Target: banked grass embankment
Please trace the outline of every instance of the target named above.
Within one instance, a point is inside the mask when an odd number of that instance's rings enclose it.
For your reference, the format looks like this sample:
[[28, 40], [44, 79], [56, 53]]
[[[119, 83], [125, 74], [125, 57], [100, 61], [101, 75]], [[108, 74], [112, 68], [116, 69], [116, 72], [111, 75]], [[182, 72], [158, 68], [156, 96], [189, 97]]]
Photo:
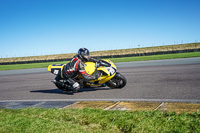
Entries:
[[[111, 60], [116, 63], [117, 62], [124, 62], [139, 61], [156, 60], [168, 59], [185, 58], [196, 57], [200, 57], [200, 52], [190, 52], [188, 53], [184, 53], [168, 54], [159, 55], [143, 56], [129, 57], [113, 58], [108, 58]], [[60, 62], [53, 62], [39, 63], [35, 63], [21, 64], [5, 65], [0, 65], [0, 70], [9, 70], [24, 69], [37, 68], [41, 68], [48, 67], [48, 65], [55, 64], [65, 64], [69, 62], [67, 61], [64, 61]]]
[[[117, 50], [97, 51], [93, 52], [90, 53], [92, 57], [101, 57], [105, 58], [116, 57], [135, 56], [154, 55], [163, 54], [178, 53], [189, 52], [200, 51], [200, 43], [190, 43], [188, 44], [171, 45], [163, 46], [152, 47], [140, 48], [125, 49]], [[70, 59], [77, 53], [72, 53], [70, 54], [62, 54], [52, 55], [36, 56], [24, 57], [6, 58], [0, 58], [0, 64], [17, 64], [32, 63], [45, 62], [66, 61], [66, 59]]]

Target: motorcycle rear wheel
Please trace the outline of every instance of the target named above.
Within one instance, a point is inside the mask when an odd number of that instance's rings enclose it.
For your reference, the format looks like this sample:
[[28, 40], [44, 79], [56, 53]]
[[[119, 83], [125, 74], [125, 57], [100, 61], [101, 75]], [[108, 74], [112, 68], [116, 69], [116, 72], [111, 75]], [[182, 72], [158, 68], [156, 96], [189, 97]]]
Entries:
[[106, 83], [107, 86], [111, 88], [117, 88], [121, 89], [122, 88], [126, 85], [127, 81], [125, 77], [121, 74], [117, 72], [115, 76], [110, 80], [107, 82]]
[[65, 90], [65, 86], [64, 88], [63, 86], [59, 84], [55, 84], [56, 87], [61, 90]]
[[55, 83], [54, 83], [57, 88], [63, 91], [67, 91], [65, 92], [70, 91], [72, 90], [69, 90], [69, 86], [63, 83], [65, 82], [62, 80], [60, 80], [58, 81]]

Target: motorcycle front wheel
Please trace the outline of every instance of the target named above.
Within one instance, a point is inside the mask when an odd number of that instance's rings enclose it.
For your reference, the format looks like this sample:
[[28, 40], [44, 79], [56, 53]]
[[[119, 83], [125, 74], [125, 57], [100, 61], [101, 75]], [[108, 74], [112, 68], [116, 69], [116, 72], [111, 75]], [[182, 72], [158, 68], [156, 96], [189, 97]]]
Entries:
[[117, 72], [115, 76], [107, 82], [106, 83], [107, 86], [111, 88], [122, 88], [126, 85], [127, 81], [125, 77], [121, 74]]

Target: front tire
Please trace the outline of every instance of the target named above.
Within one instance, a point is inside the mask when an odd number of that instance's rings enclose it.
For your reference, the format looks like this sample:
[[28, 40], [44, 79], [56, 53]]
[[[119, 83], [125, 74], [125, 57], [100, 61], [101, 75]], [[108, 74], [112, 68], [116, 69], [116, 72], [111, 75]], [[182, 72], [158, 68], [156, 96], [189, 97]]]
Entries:
[[126, 85], [127, 81], [125, 77], [121, 74], [117, 72], [115, 76], [107, 82], [106, 83], [107, 86], [111, 88], [120, 88], [120, 89], [124, 87]]

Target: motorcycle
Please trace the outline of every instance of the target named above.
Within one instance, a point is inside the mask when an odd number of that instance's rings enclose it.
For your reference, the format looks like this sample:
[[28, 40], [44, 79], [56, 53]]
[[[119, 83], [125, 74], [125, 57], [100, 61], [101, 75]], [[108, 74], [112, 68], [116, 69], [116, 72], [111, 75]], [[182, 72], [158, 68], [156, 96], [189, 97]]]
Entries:
[[[127, 81], [125, 77], [117, 71], [117, 67], [116, 66], [112, 61], [108, 60], [101, 60], [97, 63], [91, 62], [86, 62], [85, 65], [85, 69], [87, 73], [87, 74], [94, 75], [98, 75], [99, 78], [94, 80], [86, 81], [83, 79], [82, 75], [78, 75], [74, 80], [80, 84], [81, 88], [100, 87], [105, 87], [107, 86], [113, 89], [114, 88], [122, 88], [126, 85]], [[53, 83], [60, 89], [64, 91], [70, 91], [71, 89], [71, 87], [68, 82], [64, 79], [63, 74], [63, 68], [65, 64], [55, 64], [53, 65], [49, 65], [48, 67], [48, 71], [54, 74], [59, 78], [58, 80], [54, 80]]]

